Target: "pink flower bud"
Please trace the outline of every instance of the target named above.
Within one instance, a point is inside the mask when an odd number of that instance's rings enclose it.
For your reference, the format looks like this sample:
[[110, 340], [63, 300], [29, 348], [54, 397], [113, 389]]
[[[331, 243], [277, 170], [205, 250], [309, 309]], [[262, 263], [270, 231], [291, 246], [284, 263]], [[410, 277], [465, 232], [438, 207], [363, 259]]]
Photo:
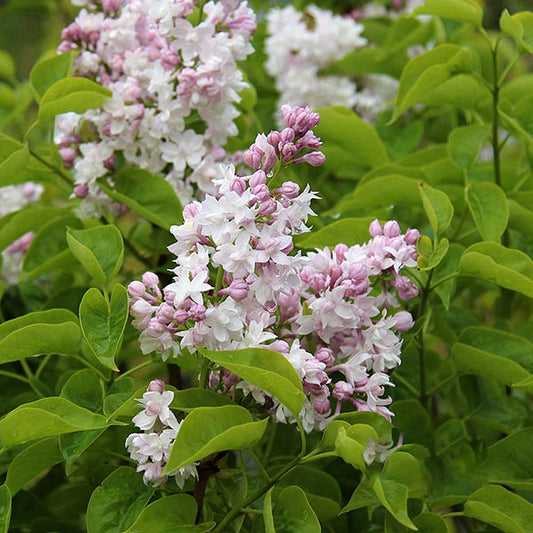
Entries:
[[408, 301], [414, 298], [418, 295], [418, 288], [410, 279], [405, 276], [397, 275], [395, 280], [391, 281], [390, 285], [394, 287], [398, 290], [399, 297], [404, 301]]
[[145, 272], [142, 276], [142, 283], [148, 288], [152, 288], [157, 287], [159, 283], [159, 279], [157, 275], [151, 272]]
[[236, 193], [240, 196], [243, 194], [247, 187], [246, 182], [241, 178], [235, 178], [231, 183], [229, 189], [230, 187], [230, 190]]
[[191, 220], [195, 218], [195, 216], [197, 216], [200, 211], [199, 206], [198, 204], [193, 202], [188, 204], [184, 206], [183, 211], [183, 216], [184, 220]]
[[267, 138], [267, 142], [272, 146], [273, 146], [275, 151], [277, 155], [279, 155], [280, 145], [282, 141], [281, 134], [277, 131], [272, 131], [268, 134]]
[[409, 245], [415, 245], [418, 240], [420, 236], [419, 230], [415, 229], [408, 229], [405, 234], [405, 242]]
[[289, 199], [294, 199], [299, 195], [300, 191], [300, 187], [298, 184], [291, 181], [287, 181], [282, 184], [281, 188], [277, 189], [277, 191], [284, 196]]
[[[228, 295], [232, 298], [237, 301], [241, 301], [246, 298], [249, 288], [247, 283], [242, 279], [236, 279], [231, 282], [230, 286], [226, 289]], [[222, 291], [219, 292], [222, 293]]]
[[322, 347], [317, 352], [315, 356], [320, 362], [325, 364], [328, 368], [332, 366], [335, 360], [333, 353], [333, 352], [330, 348]]
[[315, 401], [313, 405], [315, 410], [318, 414], [325, 415], [329, 413], [331, 409], [331, 405], [329, 400], [325, 399], [327, 400], [319, 401]]
[[150, 382], [147, 389], [148, 392], [156, 392], [163, 393], [165, 390], [165, 383], [164, 381], [159, 379], [155, 379]]
[[133, 281], [129, 283], [127, 288], [130, 298], [145, 298], [148, 296], [145, 285], [139, 281]]
[[325, 163], [326, 159], [325, 155], [319, 151], [314, 151], [294, 160], [293, 163], [296, 164], [303, 163], [307, 163], [314, 167], [320, 166]]
[[182, 325], [186, 323], [189, 317], [189, 314], [187, 310], [183, 309], [179, 309], [175, 311], [173, 318], [173, 322], [174, 322], [178, 325]]
[[73, 191], [75, 196], [82, 199], [87, 197], [89, 192], [89, 187], [86, 185], [79, 185], [75, 187]]
[[332, 393], [333, 397], [340, 401], [346, 401], [350, 399], [354, 392], [354, 387], [348, 383], [344, 381], [338, 381], [335, 385]]
[[204, 320], [206, 317], [206, 307], [201, 304], [193, 304], [189, 310], [189, 316], [192, 320], [196, 322]]
[[252, 190], [256, 187], [263, 185], [266, 185], [267, 180], [267, 176], [263, 170], [257, 170], [249, 179], [249, 184], [252, 189]]
[[286, 128], [280, 132], [280, 142], [284, 144], [288, 143], [292, 143], [295, 139], [295, 133], [293, 129], [291, 128]]
[[414, 324], [413, 319], [410, 313], [406, 311], [400, 311], [393, 316], [396, 321], [394, 326], [397, 331], [402, 332], [406, 331], [412, 328], [413, 324]]
[[282, 157], [285, 162], [291, 161], [297, 155], [298, 151], [297, 146], [292, 143], [288, 143], [284, 144], [281, 150]]
[[345, 259], [346, 252], [350, 249], [349, 248], [346, 244], [340, 243], [335, 246], [334, 251], [335, 256], [338, 262], [346, 260]]
[[263, 215], [267, 215], [266, 216], [274, 214], [276, 211], [278, 206], [274, 200], [267, 200], [266, 202], [262, 202], [259, 208], [258, 212]]
[[255, 171], [259, 169], [261, 165], [262, 155], [263, 157], [263, 152], [258, 148], [254, 144], [249, 149], [244, 152], [242, 158], [244, 164], [250, 167]]
[[388, 221], [385, 225], [383, 229], [383, 231], [386, 237], [391, 238], [397, 237], [400, 235], [401, 231], [400, 227], [398, 223], [399, 222], [392, 220], [394, 221]]
[[376, 219], [370, 224], [369, 228], [369, 232], [372, 237], [380, 236], [383, 235], [383, 228], [378, 219]]
[[77, 155], [77, 151], [72, 148], [68, 147], [64, 147], [59, 149], [59, 153], [63, 161], [63, 165], [68, 169], [72, 168]]

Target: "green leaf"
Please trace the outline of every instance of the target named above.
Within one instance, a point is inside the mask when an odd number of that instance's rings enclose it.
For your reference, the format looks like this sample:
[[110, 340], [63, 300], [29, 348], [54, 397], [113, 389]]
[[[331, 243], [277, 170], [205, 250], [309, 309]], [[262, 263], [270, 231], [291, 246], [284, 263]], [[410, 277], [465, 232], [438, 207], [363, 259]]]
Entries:
[[193, 388], [174, 391], [174, 398], [171, 405], [171, 409], [176, 409], [185, 412], [189, 412], [198, 407], [216, 407], [233, 404], [233, 402], [228, 398], [209, 389]]
[[519, 496], [514, 494], [502, 487], [496, 486], [489, 486], [479, 489], [470, 496], [465, 504], [465, 515], [491, 525], [506, 533], [526, 533], [531, 530], [531, 525], [533, 521], [533, 504]]
[[65, 462], [65, 469], [67, 476], [70, 474], [76, 461], [87, 448], [91, 445], [104, 433], [105, 429], [99, 429], [63, 434], [59, 436], [59, 445], [62, 456]]
[[505, 332], [488, 328], [466, 328], [459, 338], [458, 342], [453, 345], [451, 353], [453, 359], [459, 370], [463, 373], [481, 375], [495, 380], [501, 383], [509, 385], [527, 378], [533, 368], [533, 344], [524, 338]]
[[408, 453], [401, 451], [396, 451], [389, 456], [385, 462], [381, 477], [382, 480], [388, 480], [403, 484], [408, 487], [408, 497], [421, 499], [427, 494], [428, 488], [428, 477], [422, 469], [420, 462], [414, 457]]
[[408, 487], [395, 481], [383, 479], [378, 476], [375, 479], [372, 486], [379, 501], [394, 517], [399, 523], [410, 529], [415, 530], [417, 529], [409, 517], [407, 511]]
[[363, 455], [369, 441], [379, 442], [379, 436], [373, 427], [365, 424], [356, 424], [346, 428], [342, 427], [338, 430], [335, 443], [335, 451], [344, 461], [350, 464], [357, 469], [365, 472], [367, 467]]
[[86, 519], [87, 533], [121, 533], [133, 525], [154, 492], [154, 488], [146, 486], [143, 482], [142, 475], [136, 473], [134, 469], [129, 467], [119, 467], [108, 476], [92, 494], [88, 505]]
[[418, 254], [419, 252], [417, 263], [419, 270], [423, 271], [430, 270], [438, 266], [445, 257], [448, 252], [449, 247], [449, 243], [448, 239], [444, 238], [440, 240], [435, 248], [434, 247], [431, 241], [428, 237], [423, 235], [419, 239], [417, 244]]
[[132, 525], [123, 533], [199, 533], [209, 531], [215, 526], [214, 522], [195, 525], [195, 521], [197, 508], [196, 500], [190, 495], [186, 494], [176, 494], [159, 499], [145, 507]]
[[365, 474], [354, 491], [350, 499], [344, 508], [339, 512], [342, 514], [361, 508], [374, 506], [379, 504], [376, 494], [372, 487], [372, 484]]
[[345, 214], [357, 213], [361, 210], [387, 206], [400, 206], [417, 207], [421, 205], [421, 201], [419, 191], [419, 180], [398, 175], [386, 175], [360, 184], [352, 195], [347, 195], [332, 211]]
[[18, 176], [26, 169], [30, 156], [27, 146], [23, 146], [6, 157], [0, 164], [0, 187], [20, 183], [21, 181]]
[[432, 425], [427, 412], [418, 401], [412, 400], [402, 400], [400, 401], [395, 401], [392, 407], [395, 414], [394, 421], [394, 426], [398, 431], [406, 436], [406, 441], [420, 444], [429, 448], [432, 431]]
[[274, 522], [272, 507], [272, 489], [270, 489], [265, 496], [263, 506], [263, 513], [264, 525], [265, 533], [276, 533]]
[[103, 404], [103, 384], [100, 379], [93, 370], [87, 368], [78, 371], [71, 375], [62, 387], [60, 396], [67, 399], [80, 406], [93, 412], [101, 411]]
[[35, 65], [30, 73], [30, 82], [32, 87], [38, 96], [42, 97], [48, 89], [58, 81], [65, 78], [71, 74], [73, 60], [76, 52], [68, 52], [61, 54], [55, 55], [40, 61]]
[[415, 8], [413, 12], [413, 16], [420, 15], [433, 15], [457, 21], [471, 24], [476, 26], [481, 27], [482, 23], [483, 13], [481, 6], [474, 0], [426, 0], [424, 4]]
[[82, 228], [81, 221], [71, 215], [67, 215], [53, 219], [49, 222], [41, 225], [41, 229], [36, 234], [25, 256], [23, 266], [23, 273], [29, 277], [34, 278], [49, 271], [58, 270], [69, 271], [77, 263], [68, 249], [66, 236], [67, 234], [67, 227]]
[[419, 188], [423, 206], [434, 233], [435, 237], [444, 233], [450, 224], [453, 217], [454, 209], [446, 193], [420, 182]]
[[103, 87], [95, 82], [83, 77], [74, 77], [70, 78], [61, 79], [50, 86], [42, 96], [40, 103], [39, 114], [39, 120], [51, 119], [57, 115], [69, 112], [83, 113], [90, 109], [100, 108], [108, 97], [109, 99], [113, 93], [108, 89]]
[[305, 492], [300, 488], [296, 486], [292, 486], [286, 488], [280, 493], [275, 506], [273, 514], [276, 533], [319, 533], [322, 531], [320, 523], [308, 501]]
[[377, 413], [368, 411], [354, 411], [352, 412], [345, 412], [338, 415], [335, 419], [335, 421], [340, 421], [347, 422], [351, 425], [360, 424], [364, 424], [373, 427], [377, 434], [380, 443], [388, 443], [392, 442], [392, 438], [391, 434], [392, 430], [392, 426], [391, 422], [381, 415]]
[[85, 293], [80, 305], [80, 323], [84, 336], [95, 355], [102, 364], [111, 370], [118, 371], [115, 361], [115, 357], [121, 346], [124, 332], [129, 314], [128, 300], [129, 301], [127, 290], [122, 285], [116, 284], [113, 289], [109, 303], [98, 289], [92, 288]]
[[524, 29], [520, 21], [512, 17], [507, 9], [504, 9], [500, 17], [499, 22], [500, 28], [502, 32], [517, 40], [521, 40], [524, 34]]
[[277, 487], [297, 486], [304, 490], [311, 506], [321, 522], [325, 522], [335, 517], [339, 513], [341, 498], [341, 491], [338, 483], [334, 477], [323, 471], [313, 468], [302, 466], [298, 466], [282, 478], [278, 483]]
[[315, 129], [316, 134], [325, 140], [322, 149], [326, 157], [326, 165], [334, 170], [340, 166], [344, 166], [343, 159], [353, 160], [356, 168], [371, 168], [382, 165], [388, 161], [386, 147], [373, 127], [364, 121], [354, 112], [347, 108], [339, 106], [332, 106], [319, 109], [320, 117], [320, 123]]
[[6, 51], [0, 49], [0, 79], [4, 79], [8, 81], [12, 81], [15, 79], [16, 71], [16, 67], [15, 62], [12, 56]]
[[104, 225], [82, 230], [75, 230], [69, 229], [66, 236], [68, 245], [72, 253], [84, 267], [89, 274], [103, 287], [106, 287], [109, 282], [116, 276], [120, 269], [122, 264], [124, 253], [124, 246], [122, 236], [119, 229], [113, 225]]
[[29, 441], [78, 431], [104, 428], [108, 426], [104, 417], [93, 413], [61, 397], [49, 397], [21, 405], [3, 417], [0, 421], [0, 443], [4, 449], [11, 448]]
[[330, 64], [324, 69], [324, 73], [338, 75], [354, 75], [370, 73], [377, 73], [386, 74], [398, 79], [407, 60], [405, 53], [402, 51], [384, 54], [382, 49], [366, 47], [349, 53], [345, 57]]
[[438, 456], [450, 451], [451, 448], [458, 443], [470, 440], [467, 430], [463, 421], [456, 419], [449, 419], [436, 428], [434, 436], [435, 444], [435, 454]]
[[432, 90], [436, 89], [453, 75], [470, 70], [472, 62], [471, 52], [467, 49], [453, 44], [443, 44], [415, 57], [406, 65], [401, 76], [396, 105], [392, 120], [393, 122], [405, 111], [415, 104], [423, 101]]
[[211, 351], [203, 349], [197, 350], [210, 360], [226, 368], [248, 382], [261, 388], [273, 396], [290, 410], [297, 418], [304, 404], [305, 396], [302, 389], [301, 380], [289, 361], [281, 354], [275, 351], [261, 348], [249, 348], [244, 350], [226, 351]]
[[490, 130], [490, 126], [485, 124], [472, 125], [455, 128], [450, 134], [448, 138], [448, 152], [451, 159], [461, 168], [466, 170], [472, 166], [476, 161], [479, 153], [483, 145], [484, 141]]
[[72, 355], [78, 351], [81, 341], [81, 332], [77, 322], [77, 318], [70, 311], [59, 309], [29, 313], [21, 317], [0, 324], [0, 364], [40, 355], [51, 354]]
[[507, 226], [509, 219], [509, 208], [506, 195], [500, 187], [495, 184], [488, 182], [470, 184], [466, 191], [466, 199], [471, 213], [479, 232], [485, 241], [490, 241], [499, 242]]
[[520, 23], [523, 30], [523, 34], [519, 40], [519, 44], [529, 53], [533, 53], [533, 14], [529, 11], [523, 11], [513, 15], [512, 18], [515, 21]]
[[512, 290], [533, 298], [533, 261], [521, 251], [507, 248], [499, 244], [486, 242], [471, 245], [464, 253], [461, 259], [460, 268], [461, 273], [495, 283], [504, 288]]
[[434, 513], [428, 512], [424, 512], [413, 519], [413, 522], [417, 527], [420, 533], [448, 533], [448, 528], [445, 519], [441, 515]]
[[113, 178], [114, 189], [101, 180], [98, 182], [104, 192], [116, 201], [128, 207], [133, 211], [150, 222], [167, 230], [174, 224], [180, 224], [182, 220], [182, 206], [172, 186], [162, 177], [151, 173], [143, 169], [130, 167], [122, 170]]
[[447, 253], [435, 270], [433, 276], [433, 284], [439, 283], [434, 289], [443, 303], [445, 309], [449, 310], [453, 293], [455, 288], [456, 280], [453, 279], [440, 283], [439, 282], [446, 277], [457, 272], [459, 267], [460, 260], [465, 248], [461, 245], [452, 242]]
[[11, 495], [8, 487], [4, 484], [5, 485], [0, 486], [0, 533], [8, 533], [9, 529], [11, 514]]
[[66, 208], [48, 207], [28, 207], [3, 218], [0, 227], [0, 250], [4, 249], [27, 232], [37, 230], [41, 228], [44, 220], [50, 220], [66, 213]]
[[53, 466], [61, 462], [63, 458], [59, 448], [57, 438], [52, 438], [39, 441], [29, 446], [17, 454], [9, 466], [7, 473], [6, 483], [13, 497], [30, 482], [43, 472], [47, 471]]
[[370, 223], [375, 219], [371, 217], [363, 218], [345, 218], [334, 222], [318, 230], [305, 235], [302, 240], [298, 240], [297, 245], [299, 249], [322, 249], [326, 247], [332, 248], [339, 243], [343, 243], [349, 246], [366, 243], [370, 238], [369, 229]]
[[492, 120], [492, 97], [489, 88], [480, 80], [468, 72], [464, 73], [455, 74], [441, 83], [426, 94], [420, 93], [418, 103], [429, 105], [446, 106], [451, 106], [468, 111], [474, 111], [487, 121]]
[[265, 431], [268, 419], [257, 422], [253, 421], [252, 415], [242, 407], [234, 405], [217, 407], [203, 407], [197, 408], [190, 413], [182, 423], [163, 473], [170, 473], [186, 465], [202, 459], [212, 454], [223, 451], [248, 448], [252, 446], [261, 438]]
[[487, 449], [487, 459], [479, 466], [479, 472], [486, 477], [492, 482], [502, 484], [517, 490], [522, 490], [529, 491], [533, 490], [533, 458], [531, 454], [531, 444], [533, 436], [533, 428], [529, 427], [512, 434], [498, 441]]

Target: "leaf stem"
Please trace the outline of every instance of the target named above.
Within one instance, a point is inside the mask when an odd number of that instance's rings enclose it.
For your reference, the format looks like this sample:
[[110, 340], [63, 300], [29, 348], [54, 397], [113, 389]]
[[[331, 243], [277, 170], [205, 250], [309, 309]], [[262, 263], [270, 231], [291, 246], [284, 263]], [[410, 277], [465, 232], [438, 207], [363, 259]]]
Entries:
[[27, 384], [30, 384], [30, 380], [27, 378], [16, 373], [3, 370], [0, 370], [0, 376], [4, 376], [10, 378], [18, 380]]
[[432, 291], [438, 286], [441, 284], [460, 276], [460, 272], [455, 272], [453, 273], [448, 275], [435, 282], [430, 288], [429, 290]]
[[257, 467], [259, 473], [265, 478], [266, 482], [270, 482], [271, 479], [264, 466], [259, 458], [258, 454], [252, 449], [248, 449], [247, 452], [253, 460], [255, 464]]
[[31, 155], [41, 163], [45, 166], [51, 170], [66, 183], [72, 186], [74, 184], [74, 180], [70, 176], [64, 172], [58, 167], [52, 163], [51, 163], [42, 157], [31, 148], [28, 147], [30, 155]]

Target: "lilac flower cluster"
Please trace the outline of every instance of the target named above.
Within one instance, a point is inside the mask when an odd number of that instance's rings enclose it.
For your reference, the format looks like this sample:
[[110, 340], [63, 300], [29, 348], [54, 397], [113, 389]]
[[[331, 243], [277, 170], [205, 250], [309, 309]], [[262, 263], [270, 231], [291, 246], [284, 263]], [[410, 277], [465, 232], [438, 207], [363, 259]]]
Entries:
[[185, 481], [190, 477], [199, 477], [195, 464], [187, 465], [167, 475], [163, 476], [162, 472], [168, 459], [181, 425], [169, 407], [175, 395], [172, 391], [166, 391], [164, 382], [160, 380], [152, 380], [138, 405], [144, 408], [133, 419], [133, 423], [144, 432], [131, 434], [127, 437], [125, 445], [132, 459], [139, 463], [136, 471], [143, 472], [143, 479], [146, 484], [151, 483], [156, 486], [166, 482], [169, 477], [174, 477], [179, 487], [183, 488]]
[[[218, 194], [185, 206], [183, 224], [170, 229], [177, 241], [168, 248], [176, 256], [173, 281], [161, 289], [157, 275], [149, 273], [128, 285], [134, 324], [141, 332], [140, 341], [143, 353], [158, 352], [164, 359], [194, 352], [198, 346], [213, 350], [232, 350], [253, 347], [262, 347], [277, 351], [287, 358], [302, 380], [306, 401], [300, 417], [306, 431], [320, 429], [348, 403], [359, 410], [372, 410], [390, 418], [390, 397], [385, 397], [385, 386], [392, 384], [387, 373], [400, 363], [402, 341], [398, 334], [409, 329], [414, 323], [408, 311], [396, 311], [402, 300], [408, 300], [417, 295], [417, 287], [400, 271], [416, 265], [417, 230], [409, 230], [402, 236], [398, 222], [390, 221], [383, 226], [376, 220], [369, 226], [372, 238], [367, 244], [348, 247], [343, 244], [306, 254], [294, 251], [293, 236], [308, 230], [306, 223], [312, 212], [309, 204], [317, 196], [306, 187], [302, 192], [296, 183], [286, 182], [271, 191], [265, 169], [273, 174], [284, 165], [305, 161], [318, 162], [320, 141], [312, 131], [319, 118], [307, 108], [282, 108], [287, 129], [259, 136], [243, 158], [256, 171], [247, 177], [237, 176], [232, 166], [221, 167], [217, 182]], [[250, 395], [280, 422], [295, 421], [287, 409], [264, 391], [223, 369], [216, 369], [210, 374], [209, 387], [229, 395]]]
[[227, 156], [221, 147], [229, 137], [238, 134], [234, 120], [240, 114], [234, 105], [240, 100], [239, 93], [247, 86], [236, 63], [245, 59], [252, 50], [250, 41], [255, 28], [255, 16], [244, 0], [209, 1], [197, 10], [198, 24], [190, 22], [196, 6], [194, 0], [72, 0], [76, 5], [84, 6], [73, 23], [63, 30], [59, 52], [80, 51], [75, 60], [74, 73], [96, 81], [112, 91], [112, 97], [104, 103], [103, 110], [89, 110], [81, 115], [70, 113], [60, 116], [56, 122], [56, 139], [65, 167], [73, 169], [76, 184], [75, 195], [87, 199], [85, 207], [97, 212], [99, 203], [106, 202], [95, 181], [114, 170], [118, 153], [130, 165], [164, 174], [173, 185], [183, 201], [190, 201], [196, 191], [211, 192], [215, 165]]

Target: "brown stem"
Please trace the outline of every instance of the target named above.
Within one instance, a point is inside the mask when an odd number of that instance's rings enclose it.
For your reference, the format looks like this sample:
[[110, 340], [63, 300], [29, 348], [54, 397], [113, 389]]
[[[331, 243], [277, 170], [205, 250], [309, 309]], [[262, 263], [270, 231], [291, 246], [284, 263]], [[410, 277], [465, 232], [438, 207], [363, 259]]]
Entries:
[[197, 469], [198, 471], [198, 478], [195, 483], [193, 491], [193, 496], [197, 503], [196, 525], [200, 523], [203, 509], [203, 504], [205, 496], [205, 492], [209, 478], [219, 472], [220, 469], [218, 463], [229, 453], [225, 451], [217, 453], [212, 460], [200, 464]]

